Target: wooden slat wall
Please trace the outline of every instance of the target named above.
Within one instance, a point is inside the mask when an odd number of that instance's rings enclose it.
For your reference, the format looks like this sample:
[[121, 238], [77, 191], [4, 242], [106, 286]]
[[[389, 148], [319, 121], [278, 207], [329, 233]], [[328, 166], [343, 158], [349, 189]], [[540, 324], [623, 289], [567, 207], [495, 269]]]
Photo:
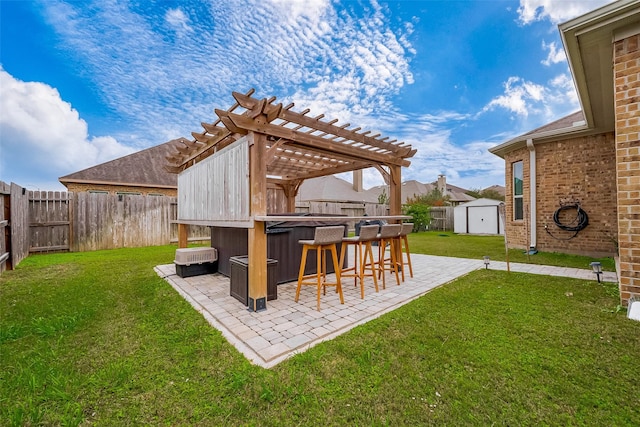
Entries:
[[29, 196], [30, 244], [29, 252], [36, 252], [68, 250], [70, 246], [70, 239], [69, 228], [70, 220], [69, 216], [70, 210], [70, 193], [55, 191], [29, 191]]
[[26, 190], [15, 183], [11, 183], [10, 191], [11, 215], [10, 213], [11, 246], [10, 251], [11, 263], [14, 269], [29, 253], [29, 197]]
[[273, 186], [275, 187], [267, 187], [267, 213], [270, 214], [282, 213], [286, 213], [287, 199], [283, 189], [282, 188]]
[[249, 201], [249, 165], [248, 142], [246, 138], [242, 138], [226, 148], [180, 173], [178, 177], [178, 220], [191, 221], [246, 221], [250, 220]]

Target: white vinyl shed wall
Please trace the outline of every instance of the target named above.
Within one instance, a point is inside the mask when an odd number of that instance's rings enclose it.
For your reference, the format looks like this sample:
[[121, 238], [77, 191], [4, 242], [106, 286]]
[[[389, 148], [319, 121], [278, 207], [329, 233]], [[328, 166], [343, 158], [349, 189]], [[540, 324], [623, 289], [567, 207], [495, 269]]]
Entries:
[[197, 222], [204, 225], [224, 224], [226, 226], [245, 226], [250, 220], [249, 152], [248, 139], [244, 137], [232, 144], [193, 166], [186, 169], [178, 175], [178, 222], [189, 223]]
[[483, 234], [504, 235], [504, 225], [500, 217], [499, 211], [500, 201], [489, 199], [478, 199], [473, 201], [459, 205], [454, 208], [454, 232], [461, 234]]

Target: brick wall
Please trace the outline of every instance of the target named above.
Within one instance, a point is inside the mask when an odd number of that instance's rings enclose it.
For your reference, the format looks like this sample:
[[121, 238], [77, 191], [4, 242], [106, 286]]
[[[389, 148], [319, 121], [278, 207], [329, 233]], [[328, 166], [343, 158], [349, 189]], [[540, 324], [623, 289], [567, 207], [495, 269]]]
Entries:
[[634, 295], [640, 296], [640, 118], [640, 84], [639, 80], [640, 68], [640, 34], [615, 42], [614, 48], [614, 59], [616, 138], [618, 215], [619, 253], [619, 281], [621, 302], [626, 306], [630, 297]]
[[[536, 182], [537, 203], [536, 216], [536, 248], [541, 251], [570, 253], [594, 256], [614, 255], [616, 251], [617, 225], [616, 196], [616, 178], [615, 174], [616, 154], [613, 132], [591, 136], [535, 144], [537, 173]], [[530, 177], [529, 150], [525, 148], [513, 152], [506, 156], [506, 200], [511, 201], [513, 196], [512, 162], [523, 160], [525, 218], [520, 221], [513, 221], [513, 203], [507, 203], [507, 235], [510, 247], [529, 248], [530, 194]], [[564, 231], [557, 227], [552, 217], [561, 204], [578, 202], [589, 218], [589, 225], [572, 238], [575, 232]], [[577, 211], [572, 209], [561, 213], [559, 218], [562, 224], [569, 224], [575, 219]]]
[[115, 194], [123, 192], [126, 193], [138, 193], [142, 195], [156, 195], [160, 194], [173, 197], [177, 197], [177, 189], [158, 188], [133, 186], [123, 186], [99, 184], [91, 184], [69, 183], [66, 185], [69, 192], [107, 191], [110, 194]]

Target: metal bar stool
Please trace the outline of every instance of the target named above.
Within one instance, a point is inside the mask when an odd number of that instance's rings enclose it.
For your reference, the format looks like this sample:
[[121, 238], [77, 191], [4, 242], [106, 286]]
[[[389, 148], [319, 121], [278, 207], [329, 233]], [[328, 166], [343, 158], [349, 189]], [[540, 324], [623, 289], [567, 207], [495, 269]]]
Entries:
[[[339, 294], [341, 304], [344, 304], [344, 300], [341, 285], [340, 267], [338, 261], [336, 244], [341, 243], [344, 233], [344, 226], [332, 226], [328, 227], [316, 227], [313, 240], [300, 240], [299, 243], [303, 245], [302, 254], [295, 299], [298, 303], [301, 285], [312, 285], [317, 287], [317, 310], [320, 311], [320, 300], [321, 288], [326, 292], [326, 286], [336, 286], [336, 290]], [[316, 274], [304, 275], [306, 263], [307, 254], [309, 250], [316, 250]], [[336, 282], [326, 282], [326, 251], [330, 251], [336, 275]]]
[[[397, 284], [399, 285], [400, 281], [398, 273], [399, 266], [396, 257], [396, 245], [402, 228], [402, 224], [385, 224], [380, 228], [380, 232], [376, 239], [379, 243], [378, 264], [378, 274], [382, 276], [383, 282], [383, 289], [386, 289], [385, 267], [389, 265], [389, 272], [393, 271], [395, 274]], [[385, 255], [387, 245], [389, 245], [390, 251], [389, 259]]]
[[[379, 225], [368, 225], [366, 226], [361, 226], [359, 232], [358, 236], [342, 238], [340, 266], [344, 266], [344, 260], [349, 245], [354, 245], [354, 267], [342, 268], [340, 273], [341, 278], [348, 277], [354, 277], [354, 285], [357, 285], [358, 279], [360, 282], [361, 294], [361, 298], [364, 299], [364, 277], [369, 276], [373, 278], [376, 292], [379, 291], [376, 271], [372, 248], [372, 241], [377, 239]], [[371, 273], [365, 273], [368, 266], [370, 269]]]
[[[409, 269], [410, 277], [413, 278], [412, 265], [410, 255], [407, 235], [413, 231], [414, 223], [403, 223], [402, 228], [400, 234], [398, 238], [398, 242], [400, 249], [400, 256], [401, 258], [399, 262], [402, 274], [402, 281], [405, 281], [405, 265], [408, 265]], [[405, 257], [402, 253], [406, 253], [406, 263], [405, 261]]]

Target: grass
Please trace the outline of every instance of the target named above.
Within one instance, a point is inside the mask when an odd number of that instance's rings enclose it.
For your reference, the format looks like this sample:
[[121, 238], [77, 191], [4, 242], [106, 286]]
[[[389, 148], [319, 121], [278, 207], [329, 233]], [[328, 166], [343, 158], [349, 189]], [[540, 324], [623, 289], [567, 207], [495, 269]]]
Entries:
[[640, 425], [640, 387], [634, 378], [639, 366], [640, 325], [614, 310], [618, 302], [615, 285], [481, 269], [337, 338], [321, 344], [268, 370], [253, 366], [152, 270], [153, 266], [172, 262], [175, 246], [32, 256], [23, 261], [17, 270], [3, 273], [0, 281], [0, 425], [346, 425]]
[[[409, 234], [409, 244], [411, 252], [435, 255], [479, 259], [486, 255], [490, 256], [490, 259], [498, 261], [506, 261], [506, 256], [503, 236], [487, 236], [455, 234], [450, 232], [427, 231]], [[604, 271], [615, 271], [615, 263], [613, 257], [594, 258], [560, 253], [540, 252], [534, 255], [527, 255], [523, 249], [509, 249], [509, 261], [511, 262], [591, 269], [590, 262], [600, 261]]]

